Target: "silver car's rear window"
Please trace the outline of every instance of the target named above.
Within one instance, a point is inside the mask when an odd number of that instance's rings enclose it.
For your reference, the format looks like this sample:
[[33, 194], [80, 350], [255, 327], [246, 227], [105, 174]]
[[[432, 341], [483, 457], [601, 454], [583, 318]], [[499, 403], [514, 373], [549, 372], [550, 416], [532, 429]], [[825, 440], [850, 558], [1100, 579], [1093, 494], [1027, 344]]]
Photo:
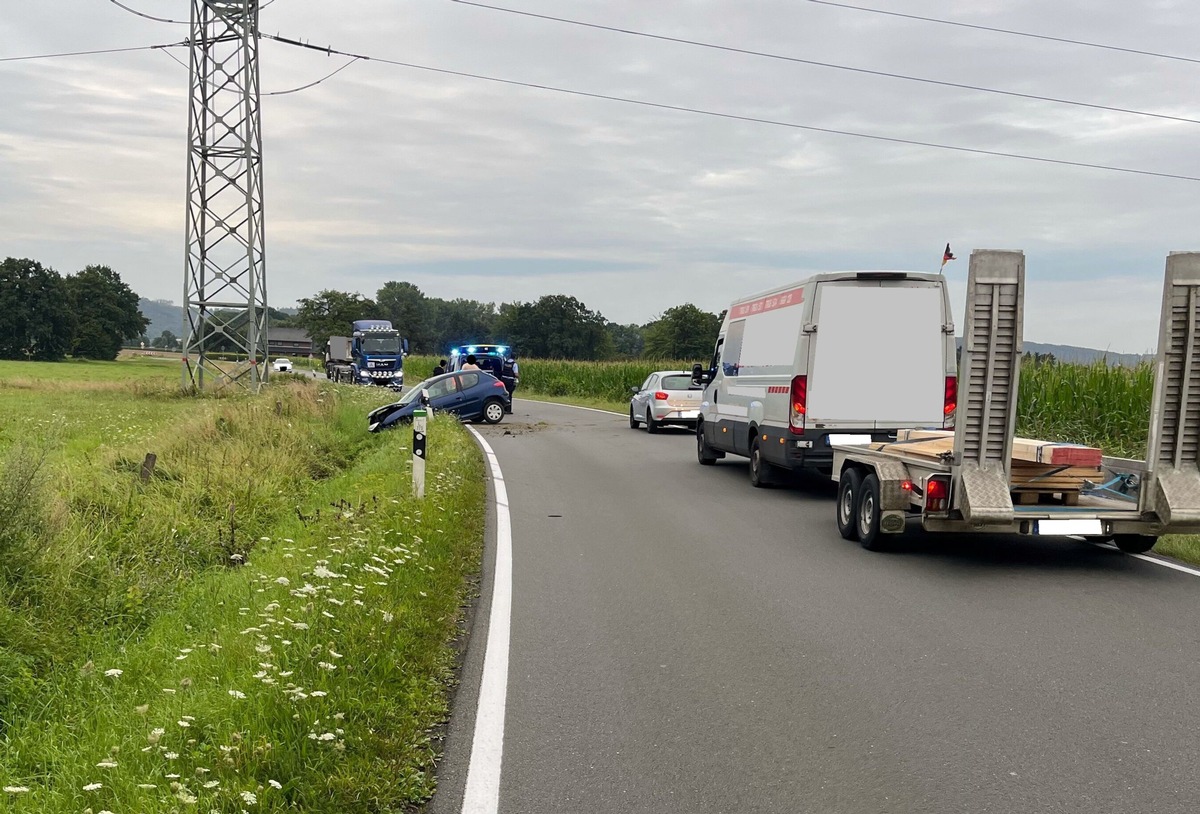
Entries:
[[661, 381], [661, 387], [665, 390], [687, 390], [693, 388], [693, 383], [691, 377], [686, 375], [674, 375], [670, 376], [664, 376]]

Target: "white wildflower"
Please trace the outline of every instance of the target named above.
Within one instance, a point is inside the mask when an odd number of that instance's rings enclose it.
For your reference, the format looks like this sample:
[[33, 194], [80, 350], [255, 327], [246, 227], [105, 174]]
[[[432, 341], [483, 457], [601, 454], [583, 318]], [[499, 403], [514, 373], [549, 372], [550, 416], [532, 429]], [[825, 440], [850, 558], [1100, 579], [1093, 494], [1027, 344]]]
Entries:
[[288, 578], [283, 576], [280, 576], [274, 580], [278, 585], [287, 586], [291, 584]]
[[257, 801], [257, 796], [253, 792], [247, 791], [243, 791], [239, 793], [245, 803], [250, 804], [255, 804]]
[[123, 670], [116, 668], [105, 670], [104, 675], [107, 677], [118, 677], [123, 674]]
[[99, 789], [103, 787], [103, 784], [99, 782], [94, 783], [90, 783], [82, 787], [84, 791], [94, 791]]
[[282, 785], [277, 781], [273, 779], [269, 779], [268, 782], [269, 785], [276, 789], [282, 789]]
[[108, 769], [111, 768], [117, 768], [118, 765], [115, 761], [109, 760], [98, 762], [95, 767]]
[[138, 789], [148, 790], [152, 790], [158, 787], [154, 784], [138, 784]]
[[174, 760], [178, 758], [180, 754], [173, 752], [169, 751], [164, 753], [164, 758], [168, 760]]
[[18, 794], [30, 792], [30, 787], [20, 786], [6, 786], [2, 789], [7, 793], [12, 794]]
[[318, 663], [318, 667], [325, 670], [329, 671], [333, 671], [336, 669], [336, 665], [326, 662], [322, 661]]
[[209, 781], [203, 784], [204, 789], [212, 789], [217, 787], [220, 785], [220, 781], [212, 780], [214, 781]]
[[246, 699], [246, 694], [237, 690], [232, 689], [227, 692], [230, 696], [236, 699]]
[[312, 697], [325, 697], [328, 693], [324, 691], [317, 690], [310, 693]]
[[173, 688], [163, 688], [162, 692], [169, 695], [174, 695], [177, 691]]
[[336, 735], [331, 732], [325, 732], [317, 738], [320, 741], [331, 741], [336, 739]]

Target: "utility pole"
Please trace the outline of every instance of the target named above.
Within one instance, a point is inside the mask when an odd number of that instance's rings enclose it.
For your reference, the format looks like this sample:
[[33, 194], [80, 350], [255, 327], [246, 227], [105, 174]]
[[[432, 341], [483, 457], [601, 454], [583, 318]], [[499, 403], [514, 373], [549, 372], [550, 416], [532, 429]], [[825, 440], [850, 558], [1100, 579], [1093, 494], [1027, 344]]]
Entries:
[[[256, 392], [267, 376], [267, 321], [259, 73], [259, 0], [192, 0], [184, 293], [183, 386], [199, 390], [234, 383]], [[233, 354], [230, 358], [218, 359], [216, 353]]]

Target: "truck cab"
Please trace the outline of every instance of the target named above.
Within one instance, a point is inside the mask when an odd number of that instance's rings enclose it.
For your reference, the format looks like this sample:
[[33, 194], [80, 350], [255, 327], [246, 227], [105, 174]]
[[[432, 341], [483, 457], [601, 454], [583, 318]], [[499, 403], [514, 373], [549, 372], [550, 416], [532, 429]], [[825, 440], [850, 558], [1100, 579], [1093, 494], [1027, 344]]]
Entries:
[[388, 320], [357, 320], [352, 323], [351, 337], [331, 337], [326, 347], [326, 368], [329, 378], [350, 383], [389, 386], [396, 388], [403, 386], [403, 358], [408, 349], [408, 344]]

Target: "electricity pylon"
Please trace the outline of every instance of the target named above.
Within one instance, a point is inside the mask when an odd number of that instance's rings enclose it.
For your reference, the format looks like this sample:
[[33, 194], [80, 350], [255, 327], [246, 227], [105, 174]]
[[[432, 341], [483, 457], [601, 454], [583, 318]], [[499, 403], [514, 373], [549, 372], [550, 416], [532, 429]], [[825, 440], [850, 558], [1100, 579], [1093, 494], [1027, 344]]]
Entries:
[[267, 319], [259, 75], [258, 0], [192, 0], [191, 18], [184, 307], [185, 311], [183, 385], [200, 389], [234, 383], [255, 391], [267, 377]]

